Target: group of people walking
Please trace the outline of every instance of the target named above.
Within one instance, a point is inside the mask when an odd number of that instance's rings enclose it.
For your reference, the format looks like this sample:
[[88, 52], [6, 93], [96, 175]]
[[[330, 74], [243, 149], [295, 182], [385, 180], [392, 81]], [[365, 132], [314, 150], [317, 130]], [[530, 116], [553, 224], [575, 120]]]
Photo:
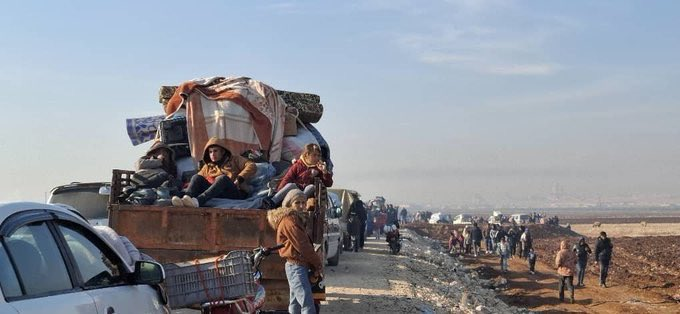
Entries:
[[[582, 236], [578, 243], [570, 249], [567, 240], [563, 240], [560, 246], [560, 250], [556, 256], [555, 265], [557, 268], [557, 272], [560, 277], [559, 284], [559, 297], [560, 301], [564, 301], [565, 286], [570, 294], [570, 302], [574, 304], [574, 287], [573, 283], [574, 275], [577, 275], [577, 286], [585, 287], [584, 280], [587, 267], [588, 255], [593, 253], [585, 238]], [[597, 239], [594, 256], [599, 265], [599, 283], [600, 287], [607, 287], [606, 281], [610, 262], [612, 256], [613, 246], [610, 238], [608, 238], [606, 232], [602, 231]]]
[[[482, 231], [477, 224], [464, 227], [462, 231], [454, 230], [450, 232], [448, 247], [450, 254], [465, 254], [477, 257], [480, 253], [481, 243], [484, 239], [486, 254], [496, 254], [500, 259], [500, 269], [503, 273], [508, 271], [508, 260], [514, 256], [527, 260], [530, 275], [535, 273], [535, 266], [538, 255], [533, 249], [533, 239], [528, 227], [522, 226], [513, 226], [505, 227], [493, 224], [487, 225]], [[577, 243], [570, 247], [568, 240], [563, 240], [560, 244], [560, 249], [555, 258], [555, 265], [559, 278], [559, 300], [564, 302], [564, 292], [568, 289], [570, 296], [570, 302], [574, 303], [574, 276], [577, 281], [576, 286], [583, 287], [589, 258], [590, 255], [594, 255], [594, 259], [599, 265], [599, 287], [607, 287], [607, 276], [613, 248], [611, 239], [607, 237], [606, 232], [601, 232], [596, 242], [594, 252], [588, 244], [585, 237], [581, 237]]]

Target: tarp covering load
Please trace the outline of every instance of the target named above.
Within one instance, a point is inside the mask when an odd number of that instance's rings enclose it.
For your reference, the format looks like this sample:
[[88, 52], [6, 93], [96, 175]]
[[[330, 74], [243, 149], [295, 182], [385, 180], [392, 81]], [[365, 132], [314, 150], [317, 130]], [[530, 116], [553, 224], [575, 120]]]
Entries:
[[[286, 104], [297, 109], [299, 120], [304, 123], [317, 123], [321, 118], [323, 114], [323, 106], [320, 102], [320, 98], [318, 95], [307, 93], [303, 93], [279, 90], [276, 90], [277, 94], [282, 97]], [[163, 104], [165, 108], [175, 92], [179, 86], [162, 86], [159, 93], [159, 102]], [[170, 109], [165, 111], [168, 112]]]
[[272, 87], [260, 82], [246, 77], [214, 77], [184, 82], [179, 86], [164, 108], [166, 115], [170, 115], [182, 108], [186, 109], [187, 126], [192, 157], [201, 156], [205, 145], [210, 137], [216, 137], [223, 140], [229, 150], [239, 154], [248, 150], [262, 150], [267, 153], [269, 161], [278, 161], [281, 157], [285, 107], [285, 103]]
[[187, 81], [177, 86], [161, 86], [159, 100], [163, 105], [164, 116], [127, 119], [127, 132], [134, 146], [151, 140], [160, 141], [173, 151], [177, 168], [176, 177], [186, 186], [191, 177], [198, 172], [206, 143], [212, 137], [218, 138], [232, 154], [246, 157], [257, 164], [257, 175], [246, 183], [254, 188], [248, 192], [248, 198], [241, 200], [213, 198], [206, 206], [229, 208], [260, 208], [261, 198], [272, 192], [268, 188], [269, 181], [283, 175], [292, 162], [300, 156], [306, 144], [318, 144], [321, 149], [322, 158], [330, 172], [334, 169], [330, 156], [330, 147], [321, 134], [310, 122], [318, 122], [324, 110], [318, 95], [277, 90], [259, 81], [245, 77], [212, 77]]

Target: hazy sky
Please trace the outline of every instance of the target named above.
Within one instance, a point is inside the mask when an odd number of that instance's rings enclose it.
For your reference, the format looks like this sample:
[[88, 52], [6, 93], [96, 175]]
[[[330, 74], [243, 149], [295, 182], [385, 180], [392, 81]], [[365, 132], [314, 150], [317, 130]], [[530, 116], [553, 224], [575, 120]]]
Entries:
[[379, 194], [396, 203], [462, 204], [476, 201], [503, 202], [548, 194], [557, 182], [567, 194], [612, 196], [627, 195], [680, 194], [680, 35], [680, 1], [491, 1], [460, 0], [438, 1], [377, 0], [373, 1], [206, 1], [201, 3], [162, 1], [59, 1], [36, 3], [13, 1], [4, 3], [0, 15], [0, 103], [4, 118], [0, 124], [0, 200], [42, 200], [52, 187], [74, 181], [109, 181], [112, 168], [130, 169], [149, 144], [132, 147], [126, 133], [125, 119], [162, 114], [157, 98], [158, 87], [207, 76], [248, 76], [280, 89], [319, 94], [326, 111], [317, 126], [331, 145], [337, 187], [355, 188], [368, 198]]

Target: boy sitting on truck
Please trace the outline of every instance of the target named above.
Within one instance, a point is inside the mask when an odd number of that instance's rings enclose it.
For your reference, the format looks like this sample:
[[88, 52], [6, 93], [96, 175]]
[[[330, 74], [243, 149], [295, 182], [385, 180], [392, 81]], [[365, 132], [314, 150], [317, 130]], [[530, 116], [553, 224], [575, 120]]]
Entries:
[[254, 176], [257, 170], [256, 164], [242, 156], [232, 154], [226, 147], [225, 143], [214, 136], [205, 145], [203, 158], [204, 164], [198, 173], [192, 177], [186, 190], [186, 194], [181, 198], [176, 196], [172, 198], [172, 204], [175, 206], [197, 207], [204, 206], [207, 201], [213, 198], [244, 199], [248, 197], [246, 181]]

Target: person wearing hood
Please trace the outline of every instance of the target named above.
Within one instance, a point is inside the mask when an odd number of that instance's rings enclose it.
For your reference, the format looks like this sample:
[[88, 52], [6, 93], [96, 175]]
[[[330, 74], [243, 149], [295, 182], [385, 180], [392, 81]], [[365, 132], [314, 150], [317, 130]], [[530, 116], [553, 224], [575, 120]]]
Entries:
[[578, 243], [579, 244], [575, 244], [573, 250], [576, 254], [578, 259], [577, 262], [578, 279], [577, 286], [584, 286], [584, 275], [585, 277], [588, 255], [592, 253], [592, 251], [586, 241], [585, 237], [581, 237]]
[[140, 157], [135, 163], [135, 171], [149, 170], [165, 172], [168, 176], [168, 180], [171, 184], [170, 188], [176, 188], [177, 190], [181, 189], [181, 182], [177, 177], [177, 167], [174, 158], [174, 151], [167, 145], [159, 141], [153, 143], [144, 156]]
[[309, 276], [310, 271], [313, 278], [318, 278], [322, 267], [321, 257], [315, 252], [312, 240], [306, 231], [306, 223], [309, 217], [305, 211], [306, 197], [301, 190], [291, 190], [286, 196], [283, 201], [282, 207], [268, 212], [267, 217], [269, 223], [276, 231], [276, 242], [284, 245], [278, 252], [282, 259], [286, 260], [285, 270], [290, 289], [289, 304], [289, 313], [316, 313], [312, 292], [312, 286]]
[[165, 144], [159, 141], [153, 143], [151, 147], [147, 150], [146, 154], [138, 159], [135, 164], [135, 170], [152, 169], [161, 169], [171, 176], [176, 177], [177, 175], [177, 170], [174, 158], [174, 152]]
[[606, 232], [602, 231], [599, 236], [596, 243], [595, 258], [599, 262], [600, 270], [600, 286], [606, 288], [606, 280], [607, 276], [613, 248], [611, 241], [611, 239], [607, 237]]
[[280, 203], [290, 190], [299, 189], [303, 191], [307, 197], [312, 197], [315, 191], [314, 186], [314, 179], [318, 176], [326, 187], [331, 187], [333, 183], [332, 174], [327, 168], [326, 163], [322, 161], [321, 149], [318, 144], [306, 144], [303, 152], [298, 160], [289, 168], [277, 187], [277, 191], [275, 195], [263, 199], [263, 206], [267, 209], [274, 208]]
[[246, 181], [253, 177], [257, 170], [255, 163], [239, 155], [233, 155], [226, 147], [223, 141], [213, 137], [205, 144], [203, 159], [204, 164], [198, 173], [192, 177], [190, 182], [186, 190], [186, 194], [182, 198], [176, 197], [172, 197], [172, 204], [175, 206], [197, 207], [204, 206], [207, 201], [213, 198], [244, 199], [247, 197], [247, 192]]
[[564, 300], [564, 295], [565, 283], [570, 293], [570, 303], [574, 303], [574, 292], [573, 279], [577, 257], [573, 251], [569, 249], [567, 239], [560, 242], [560, 251], [556, 254], [555, 264], [557, 268], [557, 272], [560, 277], [559, 286], [559, 298], [562, 303]]

